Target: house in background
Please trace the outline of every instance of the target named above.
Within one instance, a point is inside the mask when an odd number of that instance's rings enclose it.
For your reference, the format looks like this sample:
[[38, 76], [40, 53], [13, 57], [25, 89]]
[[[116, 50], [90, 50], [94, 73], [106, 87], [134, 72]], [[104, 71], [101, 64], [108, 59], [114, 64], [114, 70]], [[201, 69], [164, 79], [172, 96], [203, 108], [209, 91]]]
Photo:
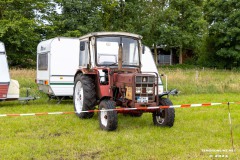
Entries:
[[[189, 49], [185, 50], [181, 58], [182, 58], [180, 61], [179, 52], [179, 48], [177, 47], [173, 47], [167, 48], [163, 45], [156, 47], [157, 51], [157, 59], [158, 65], [169, 65], [180, 64], [185, 62], [193, 58], [193, 51]], [[153, 54], [154, 57], [154, 49], [152, 46], [151, 51]]]

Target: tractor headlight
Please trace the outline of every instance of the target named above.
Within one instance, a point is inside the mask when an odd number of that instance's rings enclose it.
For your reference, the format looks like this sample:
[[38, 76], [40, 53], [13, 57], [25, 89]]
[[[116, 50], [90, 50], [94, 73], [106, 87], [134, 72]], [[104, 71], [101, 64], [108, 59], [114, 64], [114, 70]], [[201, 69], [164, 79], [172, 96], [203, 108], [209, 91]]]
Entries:
[[142, 92], [142, 87], [136, 87], [136, 92], [137, 94], [141, 94]]
[[148, 94], [152, 94], [153, 92], [153, 87], [147, 87], [146, 90], [147, 95]]

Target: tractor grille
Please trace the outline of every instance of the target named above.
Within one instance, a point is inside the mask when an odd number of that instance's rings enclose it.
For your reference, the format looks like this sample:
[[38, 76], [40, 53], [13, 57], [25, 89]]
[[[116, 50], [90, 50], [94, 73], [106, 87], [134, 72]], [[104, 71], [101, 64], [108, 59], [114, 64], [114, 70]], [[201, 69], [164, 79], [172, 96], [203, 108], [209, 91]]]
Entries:
[[145, 100], [150, 103], [154, 101], [155, 99], [155, 78], [157, 78], [153, 75], [143, 75], [139, 76], [140, 75], [136, 76], [136, 85], [135, 98], [135, 102], [142, 103], [146, 102], [145, 101]]

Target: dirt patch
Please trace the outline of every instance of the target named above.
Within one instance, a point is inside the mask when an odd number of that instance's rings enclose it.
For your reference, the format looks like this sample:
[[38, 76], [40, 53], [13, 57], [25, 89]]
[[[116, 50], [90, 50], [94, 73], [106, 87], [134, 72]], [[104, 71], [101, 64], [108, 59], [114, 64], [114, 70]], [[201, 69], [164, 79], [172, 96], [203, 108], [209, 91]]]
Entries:
[[97, 159], [98, 158], [100, 153], [101, 153], [101, 151], [97, 151], [95, 152], [83, 153], [78, 156], [77, 158], [84, 159]]

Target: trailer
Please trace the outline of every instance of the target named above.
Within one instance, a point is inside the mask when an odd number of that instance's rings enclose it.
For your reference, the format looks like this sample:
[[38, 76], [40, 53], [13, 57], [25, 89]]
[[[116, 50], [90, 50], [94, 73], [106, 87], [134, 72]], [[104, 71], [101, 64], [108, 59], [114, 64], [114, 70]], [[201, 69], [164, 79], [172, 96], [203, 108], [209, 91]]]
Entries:
[[18, 81], [11, 79], [10, 80], [9, 68], [7, 60], [7, 57], [5, 47], [3, 42], [0, 42], [0, 101], [9, 100], [15, 100], [19, 99], [19, 85]]
[[[38, 86], [39, 90], [45, 93], [49, 96], [49, 100], [53, 98], [57, 98], [59, 103], [66, 97], [73, 97], [74, 75], [79, 66], [80, 46], [80, 42], [78, 38], [57, 37], [52, 39], [46, 40], [39, 43], [37, 49], [37, 71], [36, 82]], [[85, 57], [80, 57], [83, 58]]]

